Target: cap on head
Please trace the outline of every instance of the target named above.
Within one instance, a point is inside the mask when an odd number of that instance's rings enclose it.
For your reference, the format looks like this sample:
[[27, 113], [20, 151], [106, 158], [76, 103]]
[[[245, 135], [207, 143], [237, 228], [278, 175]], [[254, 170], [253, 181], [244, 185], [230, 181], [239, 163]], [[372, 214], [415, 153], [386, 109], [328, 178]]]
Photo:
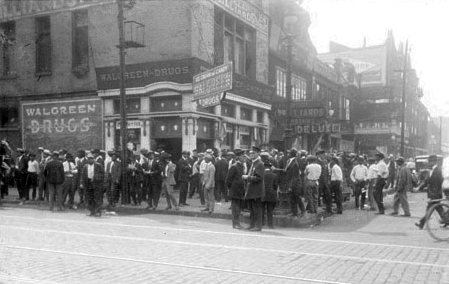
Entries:
[[229, 151], [228, 153], [227, 151], [227, 156], [233, 156], [231, 157], [235, 156], [235, 153], [231, 151]]
[[185, 150], [184, 150], [180, 153], [183, 155], [188, 155], [191, 153], [189, 151]]
[[100, 154], [100, 150], [98, 149], [92, 149], [91, 152], [93, 154]]
[[260, 153], [261, 151], [261, 149], [255, 146], [252, 146], [251, 149], [251, 151], [253, 151], [257, 153]]
[[291, 150], [290, 148], [289, 154], [290, 156], [295, 157], [296, 156], [298, 152], [296, 148], [292, 148]]
[[54, 156], [59, 156], [59, 151], [53, 151], [52, 154]]
[[242, 156], [244, 153], [244, 151], [240, 149], [235, 149], [234, 152], [236, 157]]
[[380, 159], [384, 159], [385, 157], [385, 155], [383, 153], [379, 152], [374, 155], [380, 158]]
[[85, 156], [88, 158], [94, 158], [94, 155], [91, 153], [89, 153]]
[[403, 157], [398, 157], [396, 160], [397, 164], [400, 165], [404, 164], [405, 160]]
[[46, 149], [42, 152], [47, 155], [51, 155], [51, 154], [50, 150]]
[[261, 152], [260, 155], [262, 157], [270, 157], [270, 154], [267, 152]]
[[40, 147], [39, 146], [38, 151], [44, 151], [44, 148], [42, 147]]
[[318, 150], [316, 153], [317, 157], [319, 155], [325, 154], [325, 150]]
[[314, 155], [308, 155], [307, 158], [308, 161], [314, 161], [318, 158]]
[[207, 149], [206, 151], [206, 155], [207, 154], [213, 155], [214, 153], [212, 149]]

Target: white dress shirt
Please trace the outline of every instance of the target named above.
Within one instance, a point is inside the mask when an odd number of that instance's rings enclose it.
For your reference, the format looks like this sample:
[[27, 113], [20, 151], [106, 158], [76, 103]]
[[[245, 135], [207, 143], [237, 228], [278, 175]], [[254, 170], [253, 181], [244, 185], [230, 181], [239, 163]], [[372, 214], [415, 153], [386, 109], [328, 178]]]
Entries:
[[332, 167], [331, 172], [331, 181], [343, 181], [343, 176], [341, 168], [340, 169], [339, 165], [336, 164]]
[[94, 164], [88, 164], [87, 173], [88, 179], [92, 179], [93, 181], [94, 175]]

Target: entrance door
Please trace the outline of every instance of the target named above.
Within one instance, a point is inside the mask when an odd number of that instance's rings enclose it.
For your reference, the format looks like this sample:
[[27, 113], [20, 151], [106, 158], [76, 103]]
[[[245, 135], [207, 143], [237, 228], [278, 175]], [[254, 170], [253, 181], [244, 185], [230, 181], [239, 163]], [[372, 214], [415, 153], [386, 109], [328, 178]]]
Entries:
[[172, 156], [173, 161], [177, 161], [181, 158], [182, 146], [182, 139], [180, 138], [164, 138], [162, 139], [155, 139], [156, 143], [156, 150], [161, 149], [162, 149], [166, 152], [171, 154]]

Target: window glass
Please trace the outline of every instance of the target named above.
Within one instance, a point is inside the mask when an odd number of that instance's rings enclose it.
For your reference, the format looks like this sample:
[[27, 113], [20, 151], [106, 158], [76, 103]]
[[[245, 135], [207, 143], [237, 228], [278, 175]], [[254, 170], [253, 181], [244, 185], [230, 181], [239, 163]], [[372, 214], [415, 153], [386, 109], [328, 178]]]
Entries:
[[88, 44], [88, 13], [86, 9], [81, 11], [77, 11], [73, 13], [73, 18], [72, 51], [73, 60], [72, 61], [72, 67], [76, 67], [81, 66], [88, 67], [88, 57], [89, 53]]
[[10, 21], [12, 22], [7, 22], [0, 24], [0, 42], [1, 54], [0, 61], [1, 75], [3, 76], [14, 75], [16, 70], [15, 69], [15, 56], [14, 51], [15, 51], [14, 47], [15, 43], [15, 21]]
[[50, 16], [45, 16], [43, 17], [36, 18], [36, 41], [35, 39], [36, 45], [36, 73], [47, 73], [51, 72], [51, 43], [50, 20]]
[[[126, 113], [130, 114], [131, 113], [140, 113], [141, 111], [141, 103], [140, 98], [127, 98], [126, 103]], [[120, 101], [119, 99], [115, 99], [113, 103], [114, 113], [115, 114], [119, 114], [120, 112]]]

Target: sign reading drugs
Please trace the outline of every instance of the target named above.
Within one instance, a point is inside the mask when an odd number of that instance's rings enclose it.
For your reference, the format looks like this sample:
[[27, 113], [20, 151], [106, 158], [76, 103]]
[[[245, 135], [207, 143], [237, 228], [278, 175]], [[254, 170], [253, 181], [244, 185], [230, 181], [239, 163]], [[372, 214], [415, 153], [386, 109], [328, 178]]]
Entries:
[[84, 149], [101, 148], [102, 142], [102, 105], [100, 100], [96, 100], [69, 101], [65, 101], [38, 103], [26, 103], [22, 105], [23, 141], [25, 148], [35, 152], [40, 147], [44, 147], [51, 150], [56, 150], [64, 148], [75, 154], [76, 150], [80, 148]]
[[232, 62], [229, 62], [222, 65], [198, 74], [193, 77], [193, 86], [194, 100], [198, 100], [206, 97], [211, 96], [228, 91], [232, 89], [233, 75]]

